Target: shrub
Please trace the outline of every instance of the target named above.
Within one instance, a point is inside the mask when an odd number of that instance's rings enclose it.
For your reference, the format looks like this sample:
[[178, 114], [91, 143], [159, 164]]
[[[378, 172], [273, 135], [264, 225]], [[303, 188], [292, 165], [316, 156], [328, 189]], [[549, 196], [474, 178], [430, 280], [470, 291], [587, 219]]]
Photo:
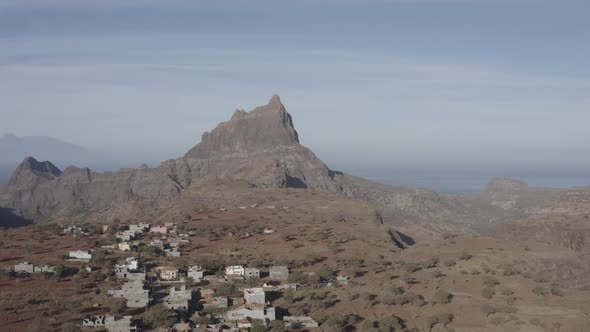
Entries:
[[404, 321], [401, 319], [395, 316], [391, 316], [380, 319], [377, 323], [380, 332], [381, 331], [400, 331], [405, 328]]
[[493, 317], [490, 321], [492, 324], [496, 326], [503, 325], [506, 321], [504, 317], [500, 317], [496, 316], [498, 317]]
[[472, 255], [467, 253], [468, 252], [462, 252], [462, 253], [459, 258], [459, 260], [469, 260], [473, 257]]
[[480, 308], [481, 312], [485, 314], [488, 316], [496, 313], [496, 308], [493, 306], [489, 304], [483, 304]]
[[288, 279], [289, 282], [292, 283], [299, 283], [304, 284], [308, 283], [309, 279], [307, 275], [306, 275], [301, 272], [297, 271], [289, 274]]
[[438, 314], [428, 317], [426, 321], [430, 329], [432, 329], [435, 325], [439, 324], [443, 324], [445, 329], [448, 324], [452, 322], [453, 318], [453, 315], [448, 313], [438, 313]]
[[386, 294], [381, 298], [381, 302], [386, 305], [392, 305], [396, 304], [396, 296], [392, 294]]
[[109, 301], [108, 305], [109, 309], [112, 314], [119, 314], [121, 313], [125, 310], [126, 306], [126, 301], [122, 299], [118, 298], [113, 298]]
[[487, 299], [491, 299], [494, 296], [495, 292], [492, 288], [484, 288], [482, 291], [482, 296]]
[[550, 291], [551, 294], [558, 296], [562, 296], [564, 295], [561, 289], [554, 285], [555, 286], [551, 286]]
[[506, 288], [501, 291], [502, 295], [509, 296], [513, 295], [514, 293], [515, 292], [508, 288]]
[[408, 292], [403, 295], [402, 295], [407, 302], [420, 307], [421, 305], [422, 307], [425, 303], [425, 300], [423, 296], [422, 295], [410, 292]]
[[513, 314], [517, 312], [518, 311], [516, 307], [512, 306], [502, 305], [497, 307], [496, 308], [497, 312], [505, 314]]
[[476, 269], [473, 269], [471, 273], [473, 275], [479, 275], [480, 273], [480, 271]]
[[428, 260], [423, 264], [424, 268], [428, 269], [437, 267], [439, 262], [439, 258], [432, 258]]
[[241, 294], [238, 289], [234, 284], [230, 283], [226, 283], [218, 285], [214, 288], [214, 290], [216, 295], [219, 296], [238, 296]]
[[540, 296], [544, 296], [548, 293], [545, 287], [539, 286], [537, 286], [532, 289], [532, 291], [533, 293]]
[[434, 278], [441, 278], [445, 276], [442, 272], [437, 270], [438, 271], [434, 271], [432, 274]]
[[487, 265], [486, 264], [482, 264], [482, 269], [486, 274], [490, 274], [494, 275], [495, 273], [496, 272]]
[[405, 265], [405, 268], [406, 272], [411, 273], [416, 272], [422, 269], [422, 268], [423, 267], [416, 263], [409, 263]]
[[398, 295], [400, 295], [406, 293], [406, 290], [402, 287], [395, 287], [393, 291], [393, 294]]
[[453, 297], [454, 296], [450, 293], [446, 291], [442, 290], [438, 290], [434, 295], [432, 301], [433, 304], [438, 303], [436, 304], [441, 304], [441, 305], [450, 303]]
[[169, 327], [175, 321], [171, 317], [172, 311], [168, 309], [162, 305], [157, 305], [148, 309], [145, 314], [143, 318], [144, 323], [145, 323], [150, 327], [154, 329], [164, 327]]
[[498, 280], [495, 278], [490, 276], [486, 276], [484, 279], [484, 283], [483, 281], [484, 286], [491, 288], [495, 287], [495, 286], [500, 284]]
[[452, 267], [456, 265], [456, 261], [452, 260], [446, 260], [444, 263], [445, 266], [448, 267]]
[[504, 276], [511, 276], [516, 275], [521, 273], [518, 269], [511, 265], [505, 267], [503, 272]]

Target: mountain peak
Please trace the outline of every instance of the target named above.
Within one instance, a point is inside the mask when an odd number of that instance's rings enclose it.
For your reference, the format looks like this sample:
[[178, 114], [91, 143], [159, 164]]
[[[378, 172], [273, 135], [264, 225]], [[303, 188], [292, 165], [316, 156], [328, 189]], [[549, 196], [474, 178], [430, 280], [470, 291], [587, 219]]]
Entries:
[[9, 182], [9, 185], [16, 185], [20, 183], [27, 182], [38, 179], [46, 179], [50, 180], [58, 177], [63, 173], [54, 165], [48, 161], [39, 162], [39, 161], [32, 157], [26, 157], [20, 164], [14, 172]]
[[201, 143], [196, 146], [187, 153], [185, 157], [196, 159], [203, 159], [210, 158], [210, 155], [259, 151], [296, 144], [300, 144], [298, 134], [294, 127], [291, 115], [287, 112], [278, 95], [274, 95], [266, 105], [259, 106], [248, 112], [241, 109], [236, 110], [230, 121], [220, 123], [214, 130], [203, 134]]
[[282, 105], [282, 103], [279, 96], [280, 95], [274, 94], [271, 98], [268, 103], [269, 105], [272, 104], [278, 104]]

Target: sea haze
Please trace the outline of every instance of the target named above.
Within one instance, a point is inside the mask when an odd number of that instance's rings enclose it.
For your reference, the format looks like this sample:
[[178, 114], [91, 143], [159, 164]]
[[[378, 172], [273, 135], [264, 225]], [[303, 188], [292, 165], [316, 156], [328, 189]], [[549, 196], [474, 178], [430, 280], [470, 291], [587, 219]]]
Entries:
[[467, 194], [475, 194], [484, 190], [491, 179], [495, 177], [507, 177], [525, 181], [531, 186], [539, 187], [566, 188], [585, 186], [590, 186], [590, 167], [575, 167], [577, 166], [558, 168], [550, 167], [540, 168], [536, 165], [512, 167], [487, 167], [475, 168], [423, 166], [409, 167], [392, 166], [388, 167], [355, 166], [349, 167], [345, 165], [338, 169], [347, 173], [367, 178], [382, 183], [432, 189], [440, 193]]

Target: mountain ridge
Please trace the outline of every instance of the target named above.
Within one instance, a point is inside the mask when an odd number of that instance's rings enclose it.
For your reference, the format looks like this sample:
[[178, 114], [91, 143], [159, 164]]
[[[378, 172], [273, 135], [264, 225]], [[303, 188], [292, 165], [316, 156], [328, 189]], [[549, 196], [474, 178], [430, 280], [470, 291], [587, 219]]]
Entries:
[[445, 195], [426, 189], [386, 185], [332, 170], [309, 149], [301, 144], [291, 116], [276, 94], [267, 104], [249, 111], [237, 110], [229, 120], [221, 123], [213, 130], [202, 135], [202, 141], [181, 157], [165, 161], [155, 168], [143, 167], [103, 173], [93, 171], [87, 168], [69, 167], [62, 172], [36, 160], [27, 159], [17, 168], [9, 184], [0, 195], [0, 206], [12, 209], [20, 216], [41, 221], [49, 221], [67, 217], [109, 216], [115, 211], [150, 217], [174, 207], [180, 200], [191, 200], [191, 187], [206, 185], [208, 179], [228, 178], [247, 182], [253, 188], [292, 188], [327, 191], [368, 202], [380, 209], [385, 222], [417, 236], [430, 237], [440, 233], [459, 232], [477, 233], [479, 228], [491, 219], [532, 212], [550, 198], [553, 193], [538, 195], [534, 189], [517, 180], [494, 179], [486, 192], [475, 196]]

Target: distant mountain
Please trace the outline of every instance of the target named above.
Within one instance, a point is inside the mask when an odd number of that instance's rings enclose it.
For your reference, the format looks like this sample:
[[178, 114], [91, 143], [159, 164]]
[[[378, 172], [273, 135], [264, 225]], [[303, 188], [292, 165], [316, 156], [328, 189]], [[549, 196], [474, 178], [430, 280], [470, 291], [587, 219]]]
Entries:
[[55, 138], [44, 136], [30, 136], [18, 137], [10, 133], [0, 137], [0, 183], [6, 183], [10, 176], [10, 174], [23, 159], [32, 156], [39, 159], [50, 159], [59, 165], [63, 165], [78, 164], [82, 161], [86, 161], [91, 157], [91, 153], [83, 147], [73, 144], [65, 142]]

